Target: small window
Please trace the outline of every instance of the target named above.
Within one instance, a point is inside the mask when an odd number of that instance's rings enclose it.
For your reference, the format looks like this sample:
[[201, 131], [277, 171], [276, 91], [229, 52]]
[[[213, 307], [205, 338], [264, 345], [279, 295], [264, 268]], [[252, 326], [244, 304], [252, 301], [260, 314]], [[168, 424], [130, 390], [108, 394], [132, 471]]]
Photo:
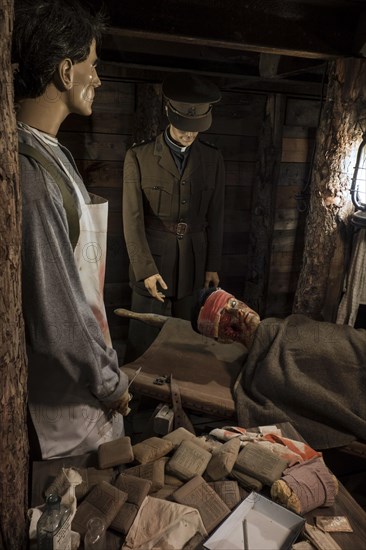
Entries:
[[366, 211], [366, 133], [363, 134], [363, 138], [358, 150], [357, 156], [356, 163], [352, 180], [351, 193], [352, 201], [356, 209], [359, 210]]

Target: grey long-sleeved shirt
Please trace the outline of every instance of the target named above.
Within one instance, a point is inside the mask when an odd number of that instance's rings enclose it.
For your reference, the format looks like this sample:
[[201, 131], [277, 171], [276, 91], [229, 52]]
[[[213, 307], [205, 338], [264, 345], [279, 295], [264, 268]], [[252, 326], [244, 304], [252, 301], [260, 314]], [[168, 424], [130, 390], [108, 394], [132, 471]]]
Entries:
[[[25, 322], [29, 370], [29, 398], [32, 402], [32, 389], [44, 389], [40, 406], [52, 400], [52, 405], [56, 408], [55, 395], [61, 405], [70, 402], [82, 403], [88, 395], [107, 407], [112, 402], [119, 399], [127, 389], [128, 381], [126, 374], [120, 370], [116, 352], [105, 344], [99, 325], [85, 297], [78, 274], [68, 233], [68, 225], [60, 191], [48, 173], [34, 161], [20, 154], [20, 172], [21, 178], [23, 234], [22, 251], [22, 267], [23, 313]], [[90, 202], [87, 191], [73, 163], [71, 155], [64, 147], [53, 148], [72, 173], [86, 201]], [[41, 143], [25, 130], [19, 129], [19, 140], [35, 147], [51, 159]], [[77, 199], [72, 183], [68, 182], [70, 188]]]

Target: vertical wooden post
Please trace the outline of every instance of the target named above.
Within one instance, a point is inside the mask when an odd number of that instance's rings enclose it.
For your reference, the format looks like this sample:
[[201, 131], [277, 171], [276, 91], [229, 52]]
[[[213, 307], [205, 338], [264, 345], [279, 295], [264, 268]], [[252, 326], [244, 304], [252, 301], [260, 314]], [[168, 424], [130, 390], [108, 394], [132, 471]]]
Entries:
[[1, 322], [0, 339], [0, 478], [0, 548], [10, 550], [27, 548], [26, 521], [28, 474], [28, 446], [26, 420], [26, 389], [27, 385], [23, 323], [21, 305], [21, 270], [20, 259], [21, 237], [21, 202], [18, 173], [16, 124], [13, 103], [13, 93], [10, 49], [13, 18], [13, 0], [4, 0], [0, 9], [0, 67], [1, 71], [0, 92], [0, 176], [0, 315]]
[[267, 97], [266, 113], [262, 133], [259, 137], [259, 156], [257, 164], [257, 173], [253, 188], [251, 224], [250, 235], [250, 249], [248, 255], [248, 278], [245, 283], [244, 298], [250, 306], [262, 316], [265, 315], [271, 258], [271, 250], [275, 212], [275, 200], [281, 157], [282, 134], [284, 111], [284, 98], [279, 94], [272, 94]]
[[304, 256], [293, 307], [294, 313], [302, 313], [314, 318], [334, 321], [340, 293], [343, 276], [344, 253], [345, 241], [343, 235], [349, 222], [349, 215], [352, 210], [349, 191], [355, 156], [350, 156], [357, 148], [361, 134], [359, 122], [361, 112], [365, 110], [366, 92], [366, 61], [359, 59], [339, 59], [329, 64], [327, 97], [324, 105], [318, 130], [311, 186], [310, 206], [307, 221]]

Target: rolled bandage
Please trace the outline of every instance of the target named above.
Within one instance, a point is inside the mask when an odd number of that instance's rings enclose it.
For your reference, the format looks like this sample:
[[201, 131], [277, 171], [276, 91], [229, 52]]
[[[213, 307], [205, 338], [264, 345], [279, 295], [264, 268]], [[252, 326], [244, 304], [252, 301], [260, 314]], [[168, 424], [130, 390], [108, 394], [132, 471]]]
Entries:
[[285, 470], [281, 479], [274, 482], [271, 488], [271, 496], [273, 500], [280, 503], [289, 509], [299, 514], [304, 514], [318, 507], [323, 507], [332, 506], [338, 491], [338, 482], [335, 476], [329, 470], [321, 458], [317, 457]]

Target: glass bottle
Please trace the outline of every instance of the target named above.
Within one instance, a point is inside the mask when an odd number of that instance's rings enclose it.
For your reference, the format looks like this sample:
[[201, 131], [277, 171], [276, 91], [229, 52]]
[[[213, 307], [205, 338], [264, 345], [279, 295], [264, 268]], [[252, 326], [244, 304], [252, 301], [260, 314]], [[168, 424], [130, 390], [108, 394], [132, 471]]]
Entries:
[[104, 523], [102, 519], [98, 517], [92, 517], [87, 523], [87, 530], [84, 539], [84, 550], [105, 550], [106, 546], [106, 536], [105, 527]]
[[46, 500], [46, 507], [38, 521], [37, 526], [37, 546], [38, 550], [71, 550], [71, 509], [61, 504], [61, 497], [56, 494], [50, 494]]

